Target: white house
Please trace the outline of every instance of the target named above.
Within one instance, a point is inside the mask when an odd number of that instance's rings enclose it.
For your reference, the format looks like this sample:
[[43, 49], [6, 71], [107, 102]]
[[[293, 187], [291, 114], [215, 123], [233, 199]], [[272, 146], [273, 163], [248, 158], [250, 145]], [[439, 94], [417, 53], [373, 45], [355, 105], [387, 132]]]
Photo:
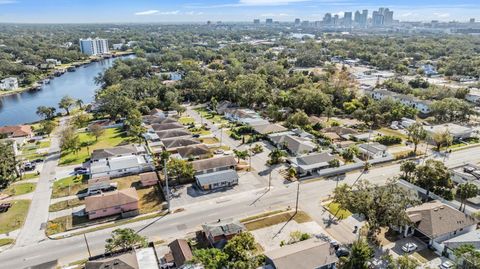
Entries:
[[7, 77], [9, 78], [2, 79], [0, 82], [0, 90], [14, 90], [18, 89], [18, 79], [14, 77]]
[[408, 218], [414, 225], [407, 225], [399, 229], [404, 236], [415, 236], [427, 244], [435, 249], [438, 253], [442, 253], [445, 247], [444, 242], [451, 239], [475, 230], [478, 222], [473, 217], [447, 205], [439, 201], [435, 200], [421, 205], [409, 208], [406, 211]]
[[455, 140], [471, 138], [472, 137], [474, 133], [474, 129], [473, 129], [469, 127], [463, 126], [453, 123], [446, 123], [444, 124], [435, 125], [429, 126], [425, 126], [423, 127], [425, 130], [430, 136], [436, 133], [443, 133], [448, 132]]
[[413, 96], [409, 95], [401, 94], [389, 91], [385, 89], [378, 89], [376, 90], [366, 90], [365, 93], [369, 94], [373, 99], [378, 100], [382, 100], [387, 98], [391, 98], [405, 105], [416, 109], [422, 113], [427, 114], [431, 112], [430, 107], [432, 103], [431, 101], [421, 100]]
[[290, 164], [297, 172], [298, 176], [305, 176], [312, 175], [318, 171], [329, 167], [329, 162], [336, 158], [328, 152], [324, 152], [322, 153], [314, 153], [307, 155], [291, 158], [289, 160]]
[[390, 154], [387, 151], [387, 147], [377, 142], [372, 142], [374, 143], [368, 143], [360, 144], [358, 147], [361, 153], [366, 157], [368, 156], [368, 158], [372, 159], [386, 157]]
[[154, 171], [154, 165], [153, 160], [150, 156], [145, 154], [146, 155], [131, 155], [109, 158], [111, 159], [104, 159], [94, 162], [90, 163], [90, 174], [92, 178], [97, 177], [108, 177], [112, 178], [138, 174], [146, 172]]

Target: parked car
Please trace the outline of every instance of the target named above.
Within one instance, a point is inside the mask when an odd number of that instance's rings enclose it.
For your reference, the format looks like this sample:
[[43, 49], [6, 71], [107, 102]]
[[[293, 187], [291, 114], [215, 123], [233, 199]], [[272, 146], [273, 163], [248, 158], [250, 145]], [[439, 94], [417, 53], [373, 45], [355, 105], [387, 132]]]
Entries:
[[86, 170], [78, 170], [73, 173], [76, 175], [83, 175], [88, 174], [88, 170], [84, 169]]
[[37, 163], [41, 163], [45, 160], [41, 158], [39, 158], [32, 161], [33, 162]]
[[81, 167], [75, 167], [74, 169], [75, 173], [77, 171], [83, 170], [87, 170], [87, 168]]
[[36, 164], [31, 162], [25, 162], [23, 165], [24, 170], [27, 171], [31, 171], [35, 169], [36, 168]]
[[200, 136], [200, 134], [193, 134], [192, 137], [195, 138], [199, 138]]
[[406, 243], [406, 244], [402, 246], [402, 250], [407, 253], [414, 251], [419, 247], [414, 243]]
[[213, 153], [218, 155], [219, 154], [223, 154], [224, 152], [224, 150], [220, 149], [218, 149], [214, 151], [215, 152]]
[[350, 255], [350, 251], [346, 248], [342, 247], [340, 247], [335, 253], [337, 257], [348, 257]]
[[0, 205], [0, 213], [7, 212], [10, 207], [11, 207], [11, 203], [3, 203], [1, 204]]
[[444, 261], [440, 266], [440, 268], [445, 269], [453, 269], [455, 266], [453, 262], [449, 261]]

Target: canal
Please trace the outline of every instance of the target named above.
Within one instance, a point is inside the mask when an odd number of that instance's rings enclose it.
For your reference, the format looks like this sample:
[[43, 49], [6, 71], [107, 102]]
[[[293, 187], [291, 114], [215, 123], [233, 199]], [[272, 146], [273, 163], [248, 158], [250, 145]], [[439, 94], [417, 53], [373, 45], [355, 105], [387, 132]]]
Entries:
[[78, 67], [75, 72], [68, 72], [61, 76], [51, 80], [50, 84], [43, 85], [42, 89], [23, 92], [17, 94], [0, 97], [0, 126], [7, 125], [14, 125], [33, 122], [40, 120], [36, 112], [38, 106], [56, 107], [59, 112], [58, 103], [62, 97], [67, 95], [76, 99], [80, 99], [89, 104], [93, 100], [96, 89], [99, 87], [95, 84], [94, 79], [98, 74], [103, 72], [108, 68], [112, 66], [114, 61], [118, 59], [135, 57], [132, 55], [129, 56], [106, 59], [97, 62], [93, 62], [83, 66]]

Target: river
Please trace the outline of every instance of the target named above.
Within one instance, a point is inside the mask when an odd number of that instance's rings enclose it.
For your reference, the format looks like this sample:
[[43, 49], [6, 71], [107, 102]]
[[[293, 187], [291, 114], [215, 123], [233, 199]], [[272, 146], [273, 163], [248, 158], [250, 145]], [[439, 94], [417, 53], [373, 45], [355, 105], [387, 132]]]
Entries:
[[103, 72], [108, 68], [112, 66], [114, 61], [118, 59], [136, 57], [131, 55], [122, 57], [101, 60], [97, 62], [93, 62], [83, 66], [78, 67], [75, 72], [68, 72], [61, 76], [51, 80], [50, 84], [43, 85], [42, 89], [29, 91], [11, 95], [0, 97], [0, 126], [7, 125], [14, 125], [33, 122], [40, 120], [40, 117], [36, 114], [37, 106], [43, 106], [56, 107], [57, 111], [64, 111], [58, 109], [58, 103], [62, 97], [67, 95], [76, 99], [80, 99], [89, 104], [93, 100], [96, 89], [98, 89], [98, 85], [95, 84], [94, 79], [98, 74]]

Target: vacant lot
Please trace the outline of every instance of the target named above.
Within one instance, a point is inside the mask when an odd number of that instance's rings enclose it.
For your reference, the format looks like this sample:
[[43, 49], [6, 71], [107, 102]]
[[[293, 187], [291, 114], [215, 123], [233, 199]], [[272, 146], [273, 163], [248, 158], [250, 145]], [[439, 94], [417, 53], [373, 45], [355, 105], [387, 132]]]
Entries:
[[88, 182], [88, 176], [86, 175], [78, 175], [76, 176], [72, 176], [55, 181], [53, 185], [52, 194], [52, 198], [56, 198], [68, 196], [77, 194], [80, 191], [86, 188], [87, 188]]
[[295, 211], [286, 212], [261, 218], [255, 220], [251, 220], [247, 222], [244, 222], [245, 227], [250, 231], [259, 229], [275, 225], [280, 223], [287, 222], [293, 220], [299, 223], [310, 222], [312, 218], [302, 211], [298, 211], [295, 215]]
[[61, 155], [59, 165], [66, 165], [79, 164], [85, 162], [86, 159], [89, 158], [93, 150], [98, 149], [113, 147], [120, 145], [129, 143], [131, 141], [131, 137], [127, 136], [120, 128], [112, 128], [110, 129], [105, 129], [104, 133], [96, 140], [94, 136], [87, 132], [82, 132], [78, 134], [79, 136], [81, 148], [78, 152], [67, 152], [63, 151]]
[[50, 205], [49, 210], [49, 212], [54, 212], [64, 210], [66, 209], [75, 207], [84, 204], [84, 200], [80, 200], [77, 198], [73, 199], [72, 199], [65, 201], [61, 201]]
[[0, 213], [0, 234], [2, 234], [16, 230], [22, 227], [26, 217], [30, 204], [30, 200], [17, 200], [9, 202], [13, 205], [7, 212]]
[[12, 196], [20, 195], [32, 192], [35, 190], [36, 184], [34, 183], [21, 183], [17, 184], [12, 184], [2, 191], [2, 193]]
[[352, 213], [351, 212], [347, 210], [341, 209], [339, 204], [338, 203], [330, 202], [326, 207], [329, 212], [333, 215], [340, 220], [345, 219], [352, 215]]

